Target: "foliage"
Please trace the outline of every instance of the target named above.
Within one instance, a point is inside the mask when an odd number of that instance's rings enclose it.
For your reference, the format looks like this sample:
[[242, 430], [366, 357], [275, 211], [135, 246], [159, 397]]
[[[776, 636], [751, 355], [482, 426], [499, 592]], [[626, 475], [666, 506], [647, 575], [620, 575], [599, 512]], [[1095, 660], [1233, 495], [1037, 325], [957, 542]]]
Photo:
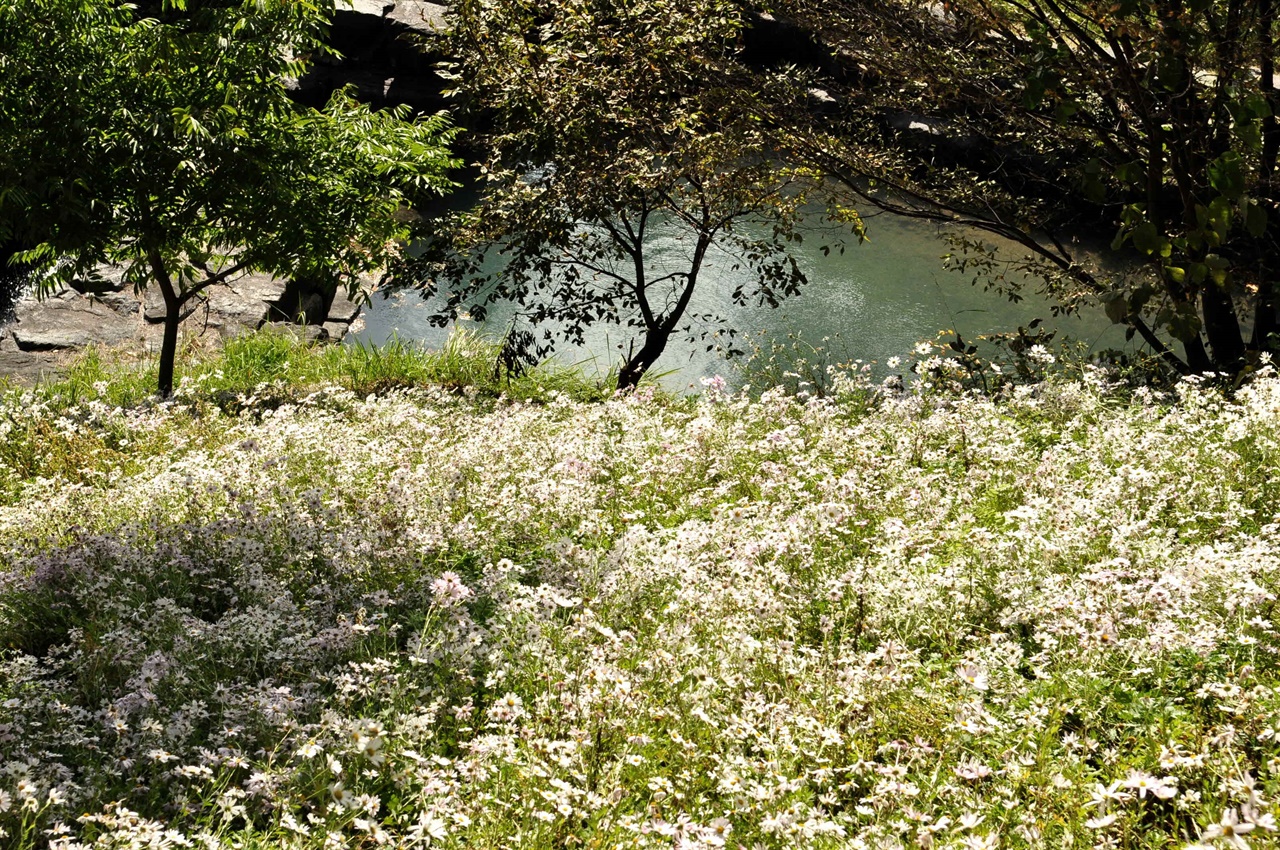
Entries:
[[[227, 416], [192, 384], [176, 400], [125, 411], [103, 402], [74, 426], [84, 436], [128, 424], [130, 465], [73, 486], [58, 475], [26, 477], [0, 516], [0, 817], [8, 847], [379, 846], [896, 847], [1223, 846], [1229, 828], [1261, 847], [1275, 843], [1280, 706], [1274, 602], [1280, 575], [1280, 446], [1273, 431], [1280, 381], [1270, 370], [1229, 399], [1193, 380], [1166, 396], [1115, 394], [1109, 372], [1085, 368], [1078, 378], [1013, 387], [1002, 401], [916, 382], [885, 393], [856, 373], [839, 376], [826, 398], [730, 395], [717, 385], [692, 404], [639, 392], [587, 404], [550, 393], [537, 403], [474, 398], [440, 386], [364, 398], [335, 386], [252, 403]], [[285, 374], [276, 338], [257, 339], [230, 359]], [[0, 420], [71, 417], [15, 395], [0, 405]], [[175, 450], [153, 454], [148, 435], [206, 427]]]
[[[316, 2], [272, 0], [232, 3], [165, 1], [157, 18], [139, 18], [112, 0], [25, 0], [0, 4], [0, 27], [15, 44], [6, 56], [0, 146], [18, 152], [0, 173], [2, 227], [40, 244], [21, 258], [46, 264], [49, 284], [89, 273], [105, 260], [124, 265], [135, 286], [158, 285], [167, 312], [158, 383], [162, 395], [171, 391], [178, 324], [198, 293], [250, 270], [352, 281], [355, 275], [381, 269], [396, 253], [405, 229], [400, 207], [425, 193], [447, 189], [446, 169], [453, 165], [442, 145], [453, 136], [442, 116], [411, 122], [403, 111], [373, 112], [338, 93], [323, 112], [298, 108], [287, 97], [287, 80], [302, 75], [308, 57], [323, 51], [319, 40], [331, 10]], [[73, 132], [27, 154], [29, 126], [54, 136], [65, 112]], [[58, 99], [46, 100], [50, 79], [63, 87]]]
[[[821, 3], [799, 0], [777, 4], [819, 32], [853, 76], [829, 81], [844, 98], [844, 110], [800, 145], [855, 192], [902, 212], [960, 223], [1016, 240], [1026, 247], [1068, 309], [1090, 300], [1149, 344], [1176, 371], [1239, 373], [1276, 348], [1276, 220], [1274, 177], [1279, 139], [1275, 116], [1275, 5], [1271, 0], [1119, 3], [962, 0], [939, 6], [911, 2]], [[1053, 236], [1054, 231], [1087, 231], [1100, 219], [1112, 228], [1114, 256], [1140, 260], [1145, 274], [1116, 274], [1117, 262], [1097, 263]], [[969, 260], [982, 273], [1001, 273], [972, 239]], [[1170, 336], [1183, 346], [1181, 357], [1165, 345]]]
[[[443, 323], [464, 308], [478, 318], [497, 302], [515, 302], [519, 314], [508, 338], [507, 360], [512, 364], [546, 355], [556, 337], [580, 343], [586, 325], [603, 322], [636, 329], [639, 339], [624, 350], [618, 386], [632, 388], [663, 352], [670, 337], [707, 340], [718, 316], [698, 313], [693, 298], [711, 253], [722, 252], [753, 271], [753, 284], [732, 293], [735, 304], [755, 300], [773, 305], [798, 292], [806, 278], [788, 253], [815, 177], [804, 169], [778, 167], [768, 125], [752, 107], [751, 81], [737, 59], [741, 20], [733, 2], [701, 0], [693, 4], [656, 0], [635, 3], [503, 2], [455, 3], [454, 50], [461, 58], [461, 90], [489, 124], [482, 202], [444, 226], [450, 233], [424, 255], [418, 277], [428, 294], [444, 296]], [[662, 245], [654, 232], [659, 222], [679, 235]]]
[[[111, 211], [100, 203], [102, 167], [96, 167], [100, 148], [94, 143], [100, 119], [98, 105], [110, 103], [106, 95], [119, 34], [132, 22], [129, 9], [118, 4], [83, 0], [41, 0], [37, 2], [4, 1], [0, 6], [0, 75], [4, 93], [0, 100], [0, 138], [5, 139], [0, 154], [0, 246], [29, 246], [63, 237], [58, 249], [73, 250], [109, 217]], [[78, 158], [81, 168], [73, 171], [67, 167]], [[12, 249], [1, 258], [7, 262]]]

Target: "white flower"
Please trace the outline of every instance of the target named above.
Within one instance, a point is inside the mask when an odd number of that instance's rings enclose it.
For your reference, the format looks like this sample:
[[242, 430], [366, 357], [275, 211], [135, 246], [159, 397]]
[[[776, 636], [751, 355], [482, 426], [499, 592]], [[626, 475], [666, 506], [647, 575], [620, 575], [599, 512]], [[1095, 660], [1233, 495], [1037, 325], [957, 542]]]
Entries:
[[447, 824], [441, 819], [424, 811], [419, 813], [416, 823], [409, 829], [407, 834], [412, 845], [427, 847], [431, 845], [432, 841], [440, 841], [446, 838], [448, 834]]
[[322, 746], [313, 739], [307, 741], [298, 748], [297, 755], [301, 758], [305, 759], [310, 758], [323, 752]]
[[1125, 788], [1132, 789], [1140, 799], [1144, 799], [1148, 793], [1159, 799], [1164, 800], [1170, 799], [1176, 795], [1177, 790], [1174, 784], [1177, 781], [1170, 777], [1159, 778], [1139, 771], [1131, 771], [1122, 784]]
[[1245, 850], [1249, 850], [1250, 845], [1243, 837], [1256, 829], [1256, 824], [1241, 818], [1240, 813], [1235, 809], [1228, 809], [1223, 812], [1219, 823], [1208, 826], [1201, 836], [1200, 841], [1223, 840], [1230, 846]]
[[523, 717], [525, 713], [521, 698], [512, 692], [508, 692], [488, 709], [488, 718], [495, 723], [508, 723], [513, 722]]
[[710, 845], [720, 847], [725, 845], [729, 834], [732, 830], [730, 822], [724, 818], [717, 818], [710, 823], [702, 832], [703, 840]]
[[1132, 795], [1125, 791], [1120, 790], [1122, 784], [1119, 780], [1107, 786], [1095, 782], [1091, 795], [1091, 799], [1085, 805], [1090, 807], [1097, 806], [1104, 812], [1108, 804], [1112, 802], [1123, 803], [1132, 799]]
[[1035, 344], [1025, 351], [1027, 358], [1035, 362], [1047, 365], [1054, 363], [1057, 358], [1051, 353], [1042, 344]]
[[330, 785], [328, 789], [332, 801], [337, 808], [342, 809], [350, 808], [356, 804], [356, 798], [354, 794], [346, 788], [343, 782], [339, 780]]

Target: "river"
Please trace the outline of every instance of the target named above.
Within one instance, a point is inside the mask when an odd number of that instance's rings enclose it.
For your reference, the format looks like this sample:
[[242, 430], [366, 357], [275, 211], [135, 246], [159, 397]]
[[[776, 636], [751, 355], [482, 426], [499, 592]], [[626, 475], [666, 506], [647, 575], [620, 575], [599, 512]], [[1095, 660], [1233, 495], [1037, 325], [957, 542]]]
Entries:
[[[868, 221], [868, 242], [850, 242], [844, 253], [822, 254], [820, 239], [806, 239], [794, 253], [810, 281], [800, 296], [784, 301], [776, 309], [765, 306], [734, 307], [728, 295], [745, 272], [735, 272], [723, 257], [705, 270], [690, 312], [717, 312], [760, 350], [778, 344], [792, 350], [821, 346], [833, 361], [859, 360], [880, 365], [890, 357], [907, 355], [918, 342], [935, 338], [941, 330], [958, 330], [967, 342], [983, 334], [1014, 330], [1040, 317], [1046, 326], [1096, 349], [1126, 347], [1121, 329], [1109, 323], [1099, 308], [1079, 317], [1050, 318], [1050, 304], [1029, 291], [1020, 303], [1011, 303], [1006, 297], [970, 284], [973, 275], [945, 269], [941, 258], [950, 249], [936, 224], [881, 215]], [[429, 325], [432, 307], [412, 291], [375, 296], [363, 316], [364, 327], [349, 338], [354, 342], [380, 343], [394, 336], [430, 347], [441, 347], [451, 331]], [[741, 377], [739, 364], [675, 336], [655, 368], [667, 388], [679, 391], [698, 384], [700, 378], [721, 374], [735, 384]], [[601, 374], [618, 363], [617, 345], [630, 339], [625, 329], [611, 326], [594, 329], [583, 348], [561, 347], [558, 360]], [[484, 324], [465, 321], [461, 324], [482, 333], [502, 333], [511, 311], [495, 309]], [[661, 265], [662, 255], [681, 251], [674, 231], [657, 234], [651, 254]]]

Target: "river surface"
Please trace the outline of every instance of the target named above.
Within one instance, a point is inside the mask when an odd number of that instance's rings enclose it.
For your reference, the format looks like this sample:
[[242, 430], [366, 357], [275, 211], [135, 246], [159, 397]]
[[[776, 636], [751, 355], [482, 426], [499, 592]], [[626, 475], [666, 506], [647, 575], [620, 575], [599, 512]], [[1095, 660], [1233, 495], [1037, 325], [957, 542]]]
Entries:
[[[823, 254], [819, 238], [806, 239], [794, 252], [809, 281], [800, 296], [782, 301], [779, 307], [731, 305], [730, 293], [747, 272], [733, 270], [728, 259], [720, 256], [703, 273], [690, 313], [717, 312], [753, 347], [767, 351], [780, 345], [790, 352], [820, 346], [831, 361], [883, 364], [889, 357], [907, 355], [919, 341], [934, 339], [941, 330], [959, 331], [967, 342], [983, 334], [1014, 330], [1040, 317], [1045, 325], [1097, 349], [1126, 347], [1121, 329], [1109, 323], [1099, 308], [1079, 317], [1051, 318], [1049, 303], [1028, 290], [1021, 302], [1012, 304], [1005, 296], [971, 285], [973, 274], [944, 270], [942, 257], [950, 249], [935, 224], [880, 215], [868, 221], [868, 242], [850, 241], [844, 253]], [[442, 346], [451, 332], [428, 324], [433, 307], [413, 291], [384, 296], [376, 293], [363, 315], [364, 327], [349, 338], [354, 342], [379, 343], [395, 336], [433, 348]], [[706, 350], [706, 342], [690, 343], [675, 335], [654, 369], [668, 389], [681, 390], [698, 384], [700, 378], [721, 375], [736, 384], [742, 376], [740, 363]], [[603, 373], [620, 363], [619, 347], [630, 341], [628, 329], [610, 326], [593, 329], [584, 348], [562, 346], [556, 356], [561, 362], [578, 366], [589, 372]], [[684, 253], [678, 232], [671, 230], [658, 233], [649, 252], [658, 266]], [[459, 324], [482, 333], [502, 334], [512, 310], [493, 309], [484, 324], [466, 321]], [[1009, 258], [1022, 256], [1014, 246]]]

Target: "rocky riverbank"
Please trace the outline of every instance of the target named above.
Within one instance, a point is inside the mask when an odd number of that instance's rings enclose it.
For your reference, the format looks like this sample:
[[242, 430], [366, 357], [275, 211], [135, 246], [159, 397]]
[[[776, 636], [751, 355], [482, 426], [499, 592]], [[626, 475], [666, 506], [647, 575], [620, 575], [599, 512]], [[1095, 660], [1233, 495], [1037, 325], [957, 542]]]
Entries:
[[[151, 290], [138, 294], [122, 281], [121, 269], [103, 269], [101, 279], [92, 285], [81, 283], [41, 299], [30, 293], [18, 301], [13, 321], [0, 328], [0, 375], [28, 384], [44, 376], [56, 375], [78, 352], [90, 346], [118, 349], [141, 356], [154, 355], [160, 348], [164, 308], [158, 292]], [[292, 329], [316, 341], [340, 342], [359, 320], [360, 305], [341, 290], [331, 300], [314, 294], [301, 295], [285, 280], [262, 274], [248, 275], [228, 285], [214, 287], [190, 305], [181, 329], [184, 346], [210, 347], [229, 337], [270, 324]]]

